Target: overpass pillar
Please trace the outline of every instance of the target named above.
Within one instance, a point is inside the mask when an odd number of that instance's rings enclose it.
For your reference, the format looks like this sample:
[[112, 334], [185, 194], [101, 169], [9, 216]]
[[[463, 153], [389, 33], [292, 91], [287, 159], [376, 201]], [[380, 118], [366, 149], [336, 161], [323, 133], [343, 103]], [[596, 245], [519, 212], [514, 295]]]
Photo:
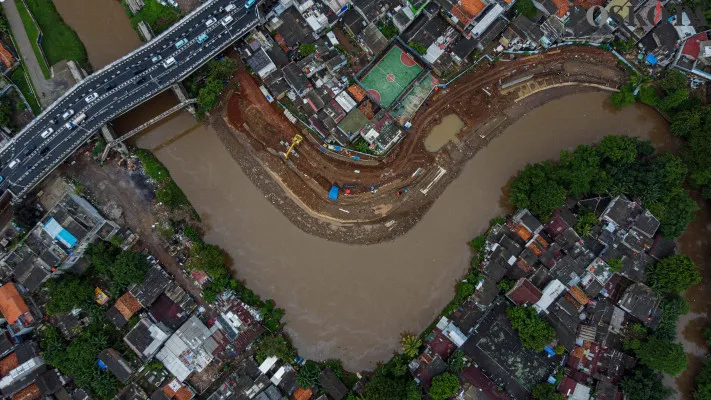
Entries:
[[[171, 88], [178, 98], [181, 103], [182, 103], [190, 99], [190, 98], [182, 82], [179, 82], [172, 85]], [[191, 104], [185, 108], [194, 116], [196, 116], [196, 108]]]

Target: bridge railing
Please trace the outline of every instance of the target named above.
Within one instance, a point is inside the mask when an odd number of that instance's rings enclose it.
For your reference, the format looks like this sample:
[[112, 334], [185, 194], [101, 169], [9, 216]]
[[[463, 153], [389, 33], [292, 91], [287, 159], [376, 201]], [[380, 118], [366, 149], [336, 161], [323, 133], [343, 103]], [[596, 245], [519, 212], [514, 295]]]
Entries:
[[96, 71], [80, 82], [71, 87], [48, 107], [46, 108], [19, 132], [9, 141], [6, 144], [0, 151], [5, 149], [21, 137], [28, 130], [33, 127], [36, 122], [47, 114], [54, 111], [54, 106], [62, 101], [71, 95], [83, 85], [99, 77], [104, 72], [109, 70], [129, 58], [136, 53], [152, 46], [163, 38], [168, 35], [188, 21], [195, 15], [204, 9], [208, 7], [218, 0], [208, 0], [186, 16], [150, 41], [129, 53]]

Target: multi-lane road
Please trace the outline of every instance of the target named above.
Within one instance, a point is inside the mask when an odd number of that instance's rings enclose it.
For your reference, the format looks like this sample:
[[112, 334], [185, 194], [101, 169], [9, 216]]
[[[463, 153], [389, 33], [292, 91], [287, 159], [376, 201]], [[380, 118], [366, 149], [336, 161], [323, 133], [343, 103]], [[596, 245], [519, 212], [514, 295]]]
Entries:
[[[246, 7], [248, 0], [209, 0], [168, 30], [138, 49], [91, 75], [76, 85], [43, 112], [0, 150], [0, 195], [9, 192], [20, 197], [26, 193], [91, 137], [95, 132], [108, 122], [167, 89], [173, 84], [181, 80], [247, 33], [258, 24], [260, 19], [257, 3]], [[75, 127], [70, 127], [67, 123], [83, 115], [86, 117]]]

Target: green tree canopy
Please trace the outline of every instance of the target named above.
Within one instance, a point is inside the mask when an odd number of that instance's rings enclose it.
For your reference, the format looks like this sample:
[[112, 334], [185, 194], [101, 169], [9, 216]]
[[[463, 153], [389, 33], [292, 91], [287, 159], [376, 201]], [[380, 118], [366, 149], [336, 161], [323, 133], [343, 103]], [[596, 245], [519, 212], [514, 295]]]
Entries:
[[515, 12], [524, 16], [531, 19], [535, 18], [537, 14], [537, 10], [531, 0], [521, 0], [517, 1], [514, 7]]
[[436, 400], [447, 400], [459, 391], [460, 384], [459, 379], [453, 374], [446, 372], [433, 378], [429, 392], [429, 396]]
[[509, 187], [509, 202], [518, 208], [527, 208], [534, 214], [544, 219], [550, 216], [555, 209], [563, 206], [566, 196], [566, 192], [564, 188], [557, 183], [555, 165], [549, 162], [542, 162], [544, 163], [531, 164], [526, 165], [519, 175], [513, 179]]
[[186, 268], [189, 270], [201, 270], [206, 272], [210, 277], [214, 279], [220, 276], [227, 275], [229, 274], [226, 264], [226, 257], [224, 251], [218, 246], [202, 242], [200, 242], [195, 244], [191, 249], [189, 258], [186, 264]]
[[256, 343], [255, 358], [260, 364], [270, 356], [275, 356], [285, 362], [292, 362], [297, 354], [296, 350], [286, 338], [282, 335], [275, 336], [265, 335]]
[[532, 397], [536, 400], [565, 400], [565, 398], [562, 394], [558, 392], [554, 386], [546, 383], [541, 383], [534, 386], [532, 393]]
[[674, 392], [663, 385], [663, 376], [661, 372], [642, 367], [634, 370], [632, 374], [624, 378], [621, 383], [621, 388], [627, 399], [632, 400], [665, 400]]
[[688, 256], [681, 254], [677, 254], [663, 259], [655, 265], [651, 266], [647, 269], [648, 283], [655, 291], [666, 294], [675, 294], [684, 291], [690, 287], [701, 282], [701, 277], [694, 263]]
[[626, 85], [621, 88], [619, 92], [612, 93], [610, 97], [610, 102], [615, 108], [620, 109], [631, 105], [635, 103], [635, 97], [632, 90]]
[[418, 400], [422, 398], [422, 394], [419, 387], [409, 376], [407, 367], [408, 361], [405, 356], [396, 354], [391, 360], [384, 364], [379, 365], [375, 371], [375, 375], [366, 385], [365, 400], [379, 400], [383, 399], [402, 400]]
[[518, 306], [507, 308], [507, 314], [513, 328], [517, 331], [522, 344], [526, 347], [538, 351], [542, 351], [545, 346], [555, 338], [555, 330], [539, 316], [535, 309], [531, 307], [527, 307]]
[[[695, 378], [696, 388], [693, 395], [695, 400], [711, 400], [711, 359], [707, 358], [704, 362], [704, 364], [701, 370]], [[631, 400], [637, 400], [636, 398]]]
[[300, 55], [303, 57], [306, 57], [316, 52], [316, 48], [315, 44], [311, 43], [302, 43], [299, 48]]
[[84, 254], [92, 265], [94, 266], [99, 273], [107, 273], [118, 256], [121, 252], [121, 249], [110, 242], [101, 240], [103, 241], [97, 241], [88, 245]]
[[646, 341], [642, 343], [636, 353], [639, 359], [640, 363], [650, 368], [673, 375], [677, 375], [686, 368], [687, 362], [687, 357], [682, 345], [678, 343], [674, 343], [668, 340], [657, 338], [653, 336]]
[[456, 374], [460, 373], [464, 368], [466, 364], [466, 358], [463, 352], [458, 349], [452, 354], [448, 360], [448, 367], [450, 371]]
[[74, 275], [66, 275], [57, 279], [48, 280], [45, 285], [49, 292], [49, 300], [46, 306], [46, 310], [49, 315], [54, 315], [60, 313], [67, 313], [76, 308], [80, 308], [90, 303], [93, 298], [93, 289], [91, 285], [81, 277]]
[[307, 360], [304, 365], [299, 367], [297, 373], [297, 378], [296, 380], [298, 385], [303, 388], [311, 388], [317, 381], [321, 371], [320, 366], [311, 360]]
[[145, 275], [150, 267], [150, 265], [145, 256], [138, 252], [134, 251], [125, 251], [116, 257], [116, 259], [109, 269], [113, 282], [123, 287], [126, 287], [134, 283], [140, 283], [144, 281]]

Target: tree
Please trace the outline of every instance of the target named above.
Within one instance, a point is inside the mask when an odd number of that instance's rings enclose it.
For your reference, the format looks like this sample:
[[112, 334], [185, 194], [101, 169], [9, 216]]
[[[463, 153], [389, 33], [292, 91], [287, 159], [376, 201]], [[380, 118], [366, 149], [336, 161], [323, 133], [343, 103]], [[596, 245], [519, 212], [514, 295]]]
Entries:
[[93, 289], [90, 284], [80, 277], [75, 275], [68, 275], [54, 280], [48, 280], [45, 285], [49, 292], [49, 300], [46, 306], [46, 310], [49, 315], [54, 315], [60, 313], [67, 313], [76, 308], [81, 307], [91, 302], [93, 298]]
[[42, 211], [36, 205], [35, 198], [29, 198], [21, 202], [15, 204], [13, 208], [13, 214], [15, 222], [23, 229], [28, 230], [32, 229], [42, 216]]
[[659, 323], [654, 331], [654, 336], [658, 338], [666, 339], [671, 341], [676, 339], [676, 328], [679, 318], [690, 311], [690, 307], [686, 299], [678, 295], [666, 296], [661, 300], [659, 307], [663, 312]]
[[536, 400], [565, 400], [564, 396], [561, 393], [557, 392], [554, 386], [546, 383], [540, 383], [533, 387], [532, 396]]
[[528, 208], [533, 214], [545, 219], [550, 216], [555, 209], [563, 206], [566, 196], [566, 190], [556, 182], [556, 169], [554, 164], [550, 162], [542, 162], [544, 163], [530, 164], [526, 165], [519, 175], [514, 178], [509, 186], [509, 202], [517, 208]]
[[660, 232], [663, 237], [669, 239], [674, 239], [682, 235], [688, 226], [695, 218], [695, 214], [699, 209], [698, 205], [681, 186], [675, 187], [659, 201], [648, 205], [648, 210], [660, 220]]
[[[696, 388], [693, 395], [695, 400], [711, 400], [711, 362], [708, 357], [704, 362], [704, 364], [701, 370], [695, 378]], [[631, 400], [637, 400], [636, 398]]]
[[514, 7], [515, 12], [524, 16], [532, 20], [537, 15], [537, 11], [534, 4], [531, 0], [523, 0], [517, 2]]
[[101, 273], [107, 273], [111, 266], [116, 260], [116, 259], [121, 252], [121, 249], [110, 242], [105, 241], [97, 241], [88, 245], [84, 254], [91, 264], [93, 266]]
[[685, 75], [680, 71], [676, 69], [669, 69], [664, 76], [658, 83], [660, 88], [668, 94], [679, 90], [685, 90], [688, 86], [688, 81]]
[[234, 59], [229, 57], [225, 57], [220, 60], [211, 60], [207, 65], [208, 72], [208, 76], [216, 79], [222, 81], [231, 78], [234, 73], [237, 69], [237, 61]]
[[14, 111], [13, 106], [11, 99], [7, 96], [2, 96], [0, 99], [0, 126], [11, 128], [15, 127], [12, 121], [13, 111]]
[[561, 344], [559, 344], [555, 346], [554, 349], [555, 354], [560, 355], [564, 354], [565, 350], [565, 346]]
[[655, 371], [648, 368], [639, 367], [634, 370], [632, 374], [624, 378], [621, 383], [621, 388], [627, 399], [632, 400], [665, 400], [674, 392], [663, 385], [663, 375], [659, 371]]
[[285, 362], [290, 363], [295, 359], [297, 353], [293, 346], [286, 339], [283, 335], [276, 336], [267, 335], [257, 342], [255, 352], [255, 358], [260, 364], [270, 356], [275, 356]]
[[664, 111], [670, 111], [675, 109], [685, 102], [689, 97], [689, 91], [685, 89], [680, 89], [668, 94], [663, 98], [661, 100], [658, 105], [659, 108]]
[[145, 257], [145, 256], [138, 252], [134, 251], [125, 251], [119, 255], [109, 269], [113, 282], [123, 287], [126, 287], [134, 283], [140, 283], [144, 281], [145, 275], [150, 267], [150, 264]]
[[704, 337], [708, 345], [711, 346], [711, 325], [708, 325], [704, 328], [703, 333]]
[[227, 275], [229, 272], [226, 266], [226, 259], [224, 251], [218, 246], [202, 242], [199, 242], [191, 248], [190, 257], [185, 265], [188, 270], [201, 270], [206, 272], [210, 277], [215, 278], [221, 275]]
[[418, 42], [416, 42], [410, 41], [408, 44], [411, 48], [417, 52], [418, 54], [423, 55], [427, 54], [427, 48], [422, 44]]
[[448, 361], [448, 367], [450, 371], [456, 374], [460, 373], [466, 365], [466, 358], [463, 352], [458, 349], [451, 355]]
[[648, 267], [647, 274], [648, 275], [647, 282], [655, 291], [665, 294], [675, 294], [684, 291], [690, 287], [701, 282], [701, 277], [694, 263], [688, 256], [681, 254], [677, 254], [663, 259], [655, 265]]
[[415, 357], [419, 353], [419, 349], [422, 344], [422, 340], [418, 337], [410, 333], [402, 333], [401, 342], [401, 346], [403, 353], [409, 357]]
[[378, 24], [378, 27], [382, 34], [388, 39], [390, 39], [396, 36], [399, 32], [398, 30], [392, 22], [392, 21], [388, 19], [385, 23], [382, 22]]
[[622, 258], [618, 257], [619, 258], [615, 258], [611, 259], [607, 262], [609, 270], [614, 273], [620, 272], [624, 266], [624, 264], [622, 260]]
[[598, 149], [603, 157], [614, 165], [625, 166], [633, 163], [636, 159], [638, 155], [638, 139], [622, 135], [610, 135], [604, 137], [598, 146]]
[[651, 82], [651, 78], [647, 75], [637, 73], [630, 77], [628, 82], [630, 86], [634, 88], [634, 94], [637, 95], [640, 90], [644, 87], [650, 86]]
[[633, 93], [628, 86], [625, 85], [617, 92], [611, 94], [610, 98], [610, 102], [615, 108], [620, 109], [631, 105], [635, 103], [635, 97]]
[[527, 307], [518, 306], [507, 308], [507, 314], [512, 326], [517, 332], [522, 343], [526, 347], [538, 351], [542, 351], [545, 346], [555, 338], [555, 330], [539, 316], [535, 309], [531, 307]]
[[642, 343], [636, 353], [639, 359], [640, 363], [650, 368], [672, 375], [677, 375], [686, 368], [687, 362], [687, 357], [682, 345], [678, 343], [674, 343], [668, 340], [657, 338], [653, 336], [646, 341]]
[[511, 290], [515, 285], [516, 283], [517, 282], [511, 279], [505, 278], [503, 279], [497, 283], [497, 287], [502, 291], [500, 292], [506, 293]]
[[567, 190], [569, 194], [575, 197], [581, 197], [592, 192], [593, 186], [601, 172], [601, 158], [598, 152], [594, 147], [586, 145], [581, 145], [571, 152], [563, 149], [558, 166], [559, 173], [557, 175], [561, 183]]
[[583, 237], [590, 235], [593, 227], [597, 224], [597, 217], [593, 211], [587, 208], [583, 208], [580, 212], [578, 216], [578, 220], [575, 227], [575, 231]]
[[303, 388], [309, 388], [313, 386], [317, 381], [321, 371], [319, 365], [314, 362], [308, 359], [298, 370], [296, 380], [298, 385]]
[[315, 44], [311, 43], [302, 43], [299, 48], [299, 52], [302, 57], [306, 57], [316, 52], [316, 48]]
[[453, 374], [446, 372], [433, 378], [431, 386], [429, 390], [429, 396], [436, 400], [444, 400], [448, 399], [458, 392], [460, 385], [459, 379]]
[[678, 137], [687, 138], [702, 129], [704, 119], [705, 109], [700, 107], [696, 107], [692, 109], [681, 111], [675, 114], [672, 120], [670, 127], [671, 133]]

